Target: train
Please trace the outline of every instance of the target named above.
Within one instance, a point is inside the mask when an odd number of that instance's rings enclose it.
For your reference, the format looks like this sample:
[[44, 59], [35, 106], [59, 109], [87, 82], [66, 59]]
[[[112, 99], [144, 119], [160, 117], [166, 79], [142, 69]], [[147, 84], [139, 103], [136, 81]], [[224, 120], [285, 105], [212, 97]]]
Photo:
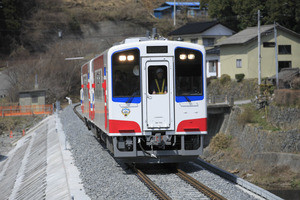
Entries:
[[115, 159], [131, 163], [169, 163], [186, 162], [196, 159], [203, 151], [204, 137], [207, 133], [206, 73], [205, 63], [206, 53], [202, 45], [195, 44], [179, 41], [172, 41], [155, 35], [151, 37], [140, 37], [128, 38], [121, 42], [114, 45], [81, 66], [81, 88], [80, 92], [81, 110], [85, 122], [88, 128], [105, 143], [107, 148]]

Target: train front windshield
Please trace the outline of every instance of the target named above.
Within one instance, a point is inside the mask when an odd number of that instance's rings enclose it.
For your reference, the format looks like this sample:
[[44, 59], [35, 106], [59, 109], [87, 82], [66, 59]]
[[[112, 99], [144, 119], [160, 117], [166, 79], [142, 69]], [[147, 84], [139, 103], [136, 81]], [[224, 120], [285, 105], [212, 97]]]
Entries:
[[202, 99], [197, 97], [203, 96], [203, 70], [202, 61], [203, 63], [202, 53], [199, 51], [190, 49], [182, 48], [176, 48], [175, 53], [175, 64], [176, 86], [176, 99], [180, 101], [186, 101], [197, 100]]
[[112, 79], [113, 97], [113, 101], [126, 102], [131, 98], [140, 97], [140, 55], [138, 49], [132, 49], [130, 50], [114, 53], [112, 57]]

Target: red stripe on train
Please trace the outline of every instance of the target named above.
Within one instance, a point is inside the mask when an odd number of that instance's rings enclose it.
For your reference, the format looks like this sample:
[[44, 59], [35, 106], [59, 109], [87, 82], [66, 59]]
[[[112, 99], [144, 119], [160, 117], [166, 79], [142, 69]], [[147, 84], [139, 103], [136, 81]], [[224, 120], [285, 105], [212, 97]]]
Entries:
[[133, 121], [115, 120], [109, 120], [109, 132], [112, 133], [141, 133], [141, 129], [138, 123], [137, 123]]
[[177, 132], [188, 132], [207, 131], [207, 118], [202, 118], [198, 119], [184, 120], [180, 122], [177, 128]]

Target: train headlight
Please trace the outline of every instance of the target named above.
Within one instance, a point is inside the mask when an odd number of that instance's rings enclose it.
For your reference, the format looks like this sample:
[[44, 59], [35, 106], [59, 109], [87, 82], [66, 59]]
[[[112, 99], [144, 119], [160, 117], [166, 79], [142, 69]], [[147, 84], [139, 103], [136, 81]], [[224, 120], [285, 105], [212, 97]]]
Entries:
[[124, 55], [120, 55], [119, 57], [119, 61], [126, 61], [126, 56]]
[[195, 59], [195, 55], [193, 54], [188, 54], [188, 59], [191, 60]]
[[181, 60], [185, 60], [187, 58], [186, 54], [180, 54], [179, 57]]
[[134, 55], [128, 55], [127, 58], [128, 61], [133, 61], [134, 59]]

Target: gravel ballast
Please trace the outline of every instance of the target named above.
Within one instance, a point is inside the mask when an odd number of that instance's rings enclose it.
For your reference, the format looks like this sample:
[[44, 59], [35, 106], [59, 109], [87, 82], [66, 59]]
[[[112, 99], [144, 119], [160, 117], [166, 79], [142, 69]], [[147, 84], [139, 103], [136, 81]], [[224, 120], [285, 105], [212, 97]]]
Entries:
[[126, 165], [117, 163], [105, 148], [105, 147], [101, 145], [92, 133], [76, 115], [73, 111], [73, 106], [69, 106], [63, 110], [60, 115], [61, 121], [67, 140], [71, 147], [71, 151], [75, 160], [75, 164], [80, 172], [80, 176], [83, 182], [84, 188], [88, 196], [92, 199], [157, 199], [132, 172], [127, 169]]
[[[80, 176], [83, 182], [84, 188], [88, 196], [92, 199], [156, 199], [149, 189], [129, 170], [125, 164], [116, 162], [105, 147], [95, 137], [92, 133], [76, 115], [73, 111], [73, 106], [67, 106], [59, 115], [67, 140], [70, 145], [70, 149], [75, 160], [75, 164], [80, 172]], [[193, 177], [225, 197], [229, 199], [258, 199], [242, 190], [234, 183], [225, 180], [193, 163], [185, 163], [178, 166]], [[206, 197], [181, 180], [174, 174], [164, 175], [151, 173], [147, 175], [173, 199], [207, 199]]]

